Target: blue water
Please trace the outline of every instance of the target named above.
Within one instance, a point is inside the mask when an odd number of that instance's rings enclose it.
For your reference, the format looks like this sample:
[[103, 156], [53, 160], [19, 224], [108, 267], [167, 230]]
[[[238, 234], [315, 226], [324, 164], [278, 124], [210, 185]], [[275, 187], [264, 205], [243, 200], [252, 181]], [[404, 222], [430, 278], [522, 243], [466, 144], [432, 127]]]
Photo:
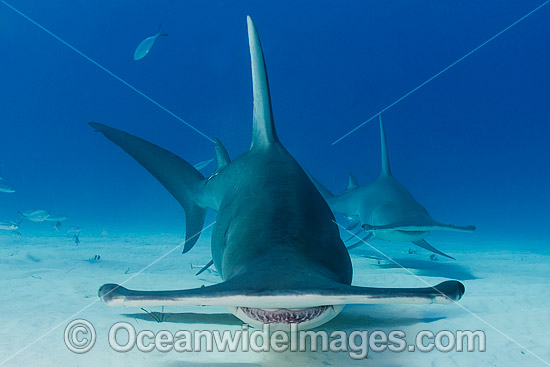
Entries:
[[[450, 2], [418, 1], [358, 1], [337, 3], [330, 1], [202, 1], [198, 2], [68, 1], [45, 2], [13, 0], [9, 3], [212, 138], [220, 137], [234, 158], [250, 145], [252, 105], [250, 66], [245, 16], [250, 13], [259, 29], [268, 69], [275, 120], [280, 139], [297, 160], [335, 193], [345, 189], [348, 171], [353, 171], [362, 184], [376, 177], [380, 168], [379, 137], [375, 120], [334, 146], [332, 142], [539, 5], [542, 1], [472, 1]], [[184, 213], [175, 200], [143, 168], [86, 124], [94, 120], [125, 130], [165, 147], [194, 164], [213, 157], [213, 148], [210, 142], [0, 2], [0, 36], [2, 44], [0, 99], [0, 173], [17, 193], [0, 195], [0, 222], [16, 219], [18, 210], [42, 209], [71, 218], [63, 225], [120, 231], [184, 231]], [[495, 239], [547, 239], [550, 200], [549, 141], [550, 49], [550, 6], [546, 6], [383, 114], [393, 173], [438, 220], [459, 224], [475, 224], [479, 229], [473, 236]], [[150, 54], [136, 63], [131, 57], [140, 41], [156, 32], [159, 23], [169, 36], [158, 39]], [[27, 224], [29, 230], [44, 228], [37, 224]]]

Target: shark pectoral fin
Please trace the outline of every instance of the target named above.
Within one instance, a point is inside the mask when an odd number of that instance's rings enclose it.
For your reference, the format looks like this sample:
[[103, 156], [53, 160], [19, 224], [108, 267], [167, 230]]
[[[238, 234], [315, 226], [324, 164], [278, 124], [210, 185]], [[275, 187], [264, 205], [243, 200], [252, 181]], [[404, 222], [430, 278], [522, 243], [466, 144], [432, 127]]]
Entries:
[[451, 259], [456, 260], [456, 259], [438, 250], [429, 244], [423, 239], [413, 242], [414, 244], [427, 250], [440, 255]]
[[184, 254], [191, 250], [196, 243], [202, 231], [207, 211], [199, 205], [193, 204], [189, 204], [185, 210], [186, 216], [186, 237], [182, 251], [182, 254]]
[[354, 244], [347, 246], [347, 250], [349, 251], [363, 244], [366, 244], [364, 243], [374, 235], [371, 233], [367, 233], [367, 235]]
[[213, 263], [213, 259], [211, 259], [207, 264], [200, 269], [200, 271], [195, 274], [197, 276], [201, 274], [205, 271], [211, 266], [212, 266], [214, 262]]
[[117, 129], [99, 123], [89, 122], [91, 126], [125, 151], [151, 173], [166, 188], [185, 210], [186, 216], [186, 239], [183, 253], [190, 250], [197, 241], [203, 226], [206, 213], [206, 209], [198, 205], [202, 191], [202, 183], [204, 178], [193, 166], [178, 156], [156, 145]]
[[326, 284], [319, 288], [311, 288], [292, 290], [268, 291], [260, 289], [247, 289], [243, 284], [227, 281], [215, 285], [185, 290], [163, 291], [141, 291], [131, 290], [115, 284], [104, 284], [99, 291], [99, 297], [106, 304], [110, 306], [146, 307], [160, 306], [213, 305], [229, 307], [288, 308], [303, 308], [327, 305], [365, 304], [388, 304], [392, 303], [411, 304], [424, 304], [429, 303], [448, 304], [459, 300], [464, 293], [464, 286], [459, 281], [446, 281], [433, 287], [417, 288], [376, 288], [353, 286], [338, 283]]

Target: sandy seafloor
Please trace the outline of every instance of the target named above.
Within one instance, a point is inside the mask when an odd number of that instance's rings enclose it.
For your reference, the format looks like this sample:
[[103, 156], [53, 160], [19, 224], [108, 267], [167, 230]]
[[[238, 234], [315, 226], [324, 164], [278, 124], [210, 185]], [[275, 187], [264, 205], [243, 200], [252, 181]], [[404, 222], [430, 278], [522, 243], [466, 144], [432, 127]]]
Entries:
[[[180, 247], [137, 275], [139, 271], [181, 243], [181, 234], [163, 234], [87, 235], [84, 231], [77, 247], [71, 238], [61, 234], [19, 235], [0, 233], [0, 293], [1, 299], [0, 326], [0, 363], [11, 357], [3, 366], [215, 366], [265, 365], [269, 366], [298, 365], [442, 366], [544, 366], [542, 362], [480, 320], [484, 320], [545, 360], [550, 361], [550, 249], [530, 242], [484, 238], [475, 235], [453, 236], [451, 241], [443, 235], [433, 235], [429, 239], [434, 246], [456, 257], [457, 261], [446, 260], [430, 261], [428, 252], [418, 248], [418, 254], [409, 254], [410, 244], [371, 242], [426, 281], [434, 285], [447, 278], [458, 279], [465, 284], [466, 292], [459, 305], [381, 305], [347, 306], [337, 318], [319, 328], [325, 330], [405, 330], [409, 344], [418, 330], [485, 330], [487, 337], [487, 352], [437, 352], [369, 353], [367, 360], [353, 361], [347, 353], [321, 352], [238, 352], [144, 353], [136, 350], [126, 353], [115, 352], [108, 345], [107, 334], [111, 325], [119, 321], [129, 321], [138, 330], [240, 330], [240, 321], [220, 307], [166, 307], [167, 319], [162, 323], [157, 323], [137, 308], [111, 308], [98, 301], [97, 290], [103, 283], [128, 281], [125, 286], [136, 289], [179, 289], [211, 284], [220, 280], [215, 273], [206, 273], [196, 278], [190, 264], [203, 265], [210, 259], [209, 233], [204, 234], [190, 253], [181, 256]], [[354, 285], [390, 287], [426, 286], [406, 270], [367, 258], [371, 251], [359, 247], [351, 253], [354, 269]], [[96, 344], [90, 352], [80, 355], [69, 352], [63, 341], [63, 331], [69, 321], [78, 318], [88, 319], [94, 325], [98, 335]], [[102, 256], [98, 262], [87, 261], [96, 255]]]

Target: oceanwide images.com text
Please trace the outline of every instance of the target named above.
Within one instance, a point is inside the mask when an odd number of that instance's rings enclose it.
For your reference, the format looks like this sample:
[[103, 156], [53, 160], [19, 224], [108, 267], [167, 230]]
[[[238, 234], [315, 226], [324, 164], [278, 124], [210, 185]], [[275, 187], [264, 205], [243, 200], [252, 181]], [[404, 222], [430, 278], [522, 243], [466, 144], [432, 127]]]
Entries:
[[[484, 331], [458, 330], [454, 331], [442, 330], [435, 333], [429, 330], [424, 330], [417, 332], [412, 343], [408, 343], [406, 333], [401, 330], [384, 331], [380, 330], [363, 330], [347, 331], [337, 330], [329, 332], [321, 330], [298, 330], [297, 324], [291, 324], [289, 330], [270, 331], [268, 323], [260, 329], [252, 328], [245, 324], [236, 330], [180, 330], [176, 331], [162, 330], [158, 331], [146, 330], [137, 331], [129, 322], [117, 322], [108, 330], [108, 345], [115, 351], [122, 353], [136, 349], [142, 352], [213, 352], [217, 351], [222, 352], [272, 352], [347, 352], [352, 359], [366, 359], [370, 351], [380, 353], [388, 350], [392, 352], [429, 352], [433, 351], [446, 352], [486, 352], [486, 337]], [[65, 329], [64, 337], [67, 348], [75, 353], [86, 353], [94, 347], [97, 337], [96, 330], [88, 320], [78, 319], [69, 323]]]

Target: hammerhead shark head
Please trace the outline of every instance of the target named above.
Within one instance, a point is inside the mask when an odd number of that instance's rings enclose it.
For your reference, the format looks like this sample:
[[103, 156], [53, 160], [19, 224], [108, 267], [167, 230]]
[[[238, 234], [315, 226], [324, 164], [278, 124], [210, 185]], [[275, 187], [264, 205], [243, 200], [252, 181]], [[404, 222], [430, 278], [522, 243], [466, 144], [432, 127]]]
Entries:
[[[467, 232], [475, 231], [474, 225], [458, 226], [450, 224], [443, 224], [433, 219], [422, 205], [416, 201], [404, 186], [395, 179], [391, 172], [384, 129], [381, 118], [379, 116], [381, 144], [381, 173], [377, 179], [364, 185], [360, 186], [354, 176], [350, 172], [348, 187], [343, 193], [335, 196], [319, 182], [310, 176], [317, 187], [327, 201], [333, 212], [343, 214], [351, 221], [347, 229], [351, 231], [360, 225], [356, 235], [363, 230], [367, 232], [366, 236], [355, 244], [348, 246], [348, 250], [357, 247], [372, 237], [384, 240], [409, 242], [435, 253], [453, 259], [454, 258], [438, 250], [426, 242], [425, 237], [435, 230]], [[356, 238], [355, 234], [352, 238]]]
[[323, 324], [336, 316], [346, 304], [423, 303], [447, 304], [459, 300], [464, 292], [464, 286], [459, 281], [449, 280], [433, 287], [417, 288], [375, 288], [352, 286], [352, 266], [348, 252], [340, 237], [336, 222], [328, 205], [304, 171], [279, 141], [274, 124], [264, 58], [256, 28], [250, 17], [247, 18], [252, 69], [253, 91], [253, 119], [252, 142], [249, 150], [230, 162], [224, 149], [217, 142], [218, 168], [212, 176], [205, 178], [191, 164], [158, 146], [119, 130], [97, 123], [89, 123], [134, 158], [159, 180], [183, 207], [186, 213], [186, 238], [184, 253], [192, 249], [203, 226], [207, 207], [218, 211], [211, 239], [211, 248], [214, 264], [223, 281], [217, 284], [193, 289], [156, 291], [130, 290], [115, 284], [104, 284], [99, 291], [99, 296], [107, 305], [139, 307], [185, 305], [222, 305], [243, 321], [254, 326], [269, 324], [273, 328], [285, 328], [294, 323], [301, 329], [312, 328]]

